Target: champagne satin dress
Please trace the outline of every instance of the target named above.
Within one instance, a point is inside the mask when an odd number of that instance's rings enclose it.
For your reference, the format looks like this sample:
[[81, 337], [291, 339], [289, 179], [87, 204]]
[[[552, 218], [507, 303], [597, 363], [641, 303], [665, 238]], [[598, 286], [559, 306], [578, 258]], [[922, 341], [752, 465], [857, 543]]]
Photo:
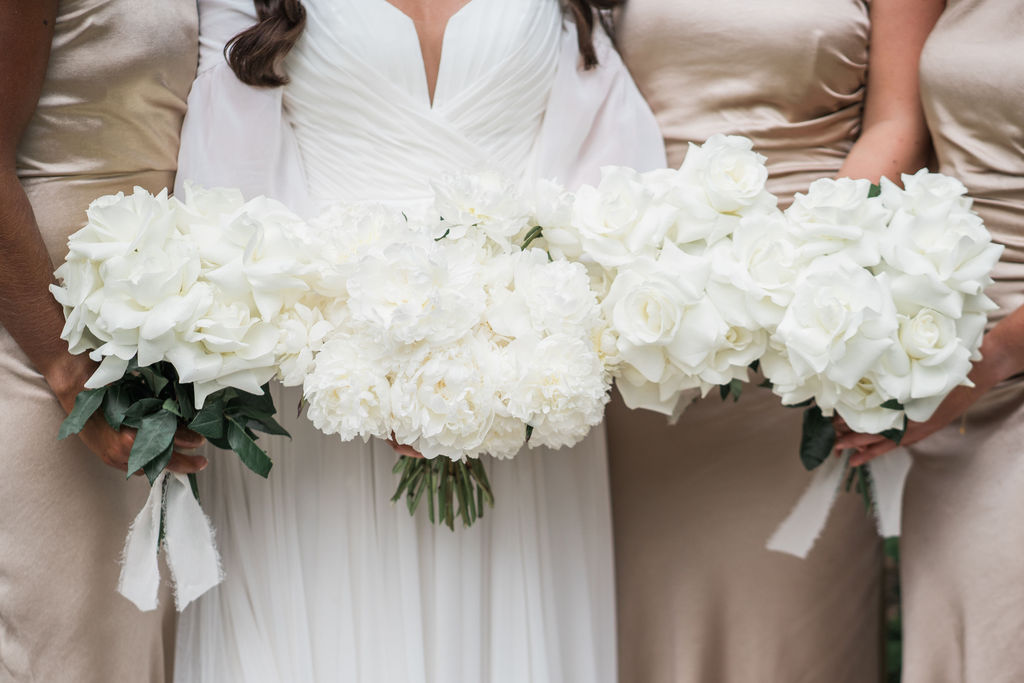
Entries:
[[[173, 600], [164, 594], [159, 611], [143, 613], [116, 592], [120, 556], [128, 526], [144, 501], [149, 486], [139, 478], [126, 482], [123, 474], [105, 465], [74, 436], [58, 443], [57, 435], [64, 413], [42, 378], [8, 333], [0, 326], [0, 472], [0, 679], [4, 681], [62, 683], [160, 682], [171, 678], [174, 626]], [[18, 150], [18, 171], [54, 265], [64, 260], [67, 236], [84, 224], [86, 207], [93, 198], [140, 185], [154, 192], [173, 185], [180, 128], [197, 61], [197, 12], [195, 3], [184, 0], [70, 0], [59, 4], [48, 71], [38, 106]]]
[[[862, 683], [880, 680], [880, 543], [858, 495], [840, 495], [824, 533], [806, 560], [767, 551], [764, 544], [807, 486], [810, 477], [797, 458], [802, 410], [786, 408], [754, 379], [737, 403], [721, 401], [716, 392], [690, 406], [674, 428], [656, 413], [626, 410], [618, 400], [609, 408], [608, 425], [616, 555], [621, 680], [649, 683]], [[860, 0], [786, 0], [782, 2], [629, 0], [619, 17], [618, 40], [623, 57], [657, 117], [666, 141], [670, 166], [680, 164], [689, 142], [700, 142], [715, 133], [745, 134], [767, 158], [770, 188], [785, 205], [814, 179], [836, 174], [859, 132], [866, 80], [869, 31], [868, 5]]]
[[[1024, 680], [1024, 452], [1024, 377], [1018, 376], [999, 384], [970, 409], [965, 417], [909, 449], [915, 461], [907, 480], [904, 503], [902, 565], [905, 683], [1010, 683]], [[1006, 247], [989, 292], [1001, 309], [992, 316], [992, 323], [1024, 304], [1024, 3], [999, 0], [950, 0], [923, 51], [920, 68], [922, 99], [941, 171], [962, 179], [995, 240]]]

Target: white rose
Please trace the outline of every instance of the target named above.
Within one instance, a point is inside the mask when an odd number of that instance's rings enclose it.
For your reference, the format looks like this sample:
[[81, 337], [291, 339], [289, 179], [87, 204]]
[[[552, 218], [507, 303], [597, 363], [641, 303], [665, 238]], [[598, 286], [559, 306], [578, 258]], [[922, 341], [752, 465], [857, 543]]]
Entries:
[[774, 205], [774, 198], [764, 190], [768, 174], [764, 163], [766, 158], [753, 151], [752, 140], [738, 136], [713, 135], [703, 144], [698, 146], [691, 143], [680, 169], [682, 177], [702, 188], [708, 205], [720, 213], [742, 213], [747, 209], [757, 206]]
[[[795, 294], [773, 336], [772, 345], [778, 349], [784, 349], [785, 358], [796, 377], [805, 379], [820, 374], [841, 386], [851, 388], [863, 377], [893, 343], [897, 324], [895, 308], [885, 275], [875, 276], [849, 259], [835, 256], [817, 259], [802, 273], [795, 286]], [[777, 369], [773, 357], [764, 364], [770, 380], [776, 382], [773, 372]], [[790, 374], [782, 369], [780, 375]]]
[[639, 256], [653, 257], [665, 238], [668, 230], [675, 220], [676, 208], [666, 203], [656, 203], [645, 186], [642, 176], [631, 169], [611, 166], [602, 168], [602, 178], [598, 187], [586, 185], [576, 191], [572, 222], [578, 232], [585, 256], [606, 267], [612, 268], [625, 265]]
[[[701, 377], [705, 374], [717, 376], [714, 364], [716, 355], [729, 348], [729, 326], [705, 291], [708, 280], [709, 264], [705, 259], [687, 254], [669, 243], [664, 248], [657, 261], [642, 259], [619, 271], [602, 306], [610, 330], [603, 332], [600, 347], [603, 356], [614, 358], [623, 396], [631, 407], [642, 403], [645, 407], [672, 415], [682, 390], [699, 387], [705, 392], [711, 385]], [[756, 340], [737, 337], [732, 340], [745, 349]], [[614, 353], [606, 349], [611, 337], [615, 340]], [[652, 392], [646, 383], [658, 385], [658, 392]], [[724, 363], [728, 362], [726, 353], [720, 360]]]
[[923, 275], [932, 277], [956, 291], [970, 295], [979, 294], [991, 282], [990, 273], [1002, 254], [1003, 247], [992, 243], [990, 235], [979, 216], [969, 209], [970, 199], [960, 196], [965, 190], [958, 181], [935, 174], [918, 173], [914, 176], [903, 176], [908, 190], [902, 190], [886, 179], [882, 180], [883, 200], [895, 211], [886, 239], [882, 244], [882, 255], [890, 268], [911, 275]]
[[846, 422], [851, 429], [857, 432], [877, 434], [890, 429], [902, 428], [904, 420], [904, 411], [883, 407], [883, 403], [891, 399], [888, 393], [881, 390], [873, 376], [866, 376], [850, 388], [835, 386], [836, 395], [832, 407]]
[[718, 241], [705, 253], [712, 265], [712, 279], [720, 284], [730, 286], [743, 293], [745, 301], [727, 306], [731, 316], [735, 318], [742, 304], [752, 320], [744, 323], [749, 327], [759, 326], [771, 331], [778, 325], [787, 306], [793, 298], [795, 281], [809, 262], [788, 230], [788, 223], [780, 211], [743, 217], [730, 238]]
[[847, 178], [834, 179], [825, 178], [813, 181], [806, 194], [797, 193], [792, 204], [785, 212], [796, 240], [801, 243], [808, 258], [841, 252], [859, 265], [869, 267], [877, 265], [881, 259], [880, 244], [885, 232], [890, 213], [879, 198], [868, 198], [871, 183], [865, 179], [854, 180]]

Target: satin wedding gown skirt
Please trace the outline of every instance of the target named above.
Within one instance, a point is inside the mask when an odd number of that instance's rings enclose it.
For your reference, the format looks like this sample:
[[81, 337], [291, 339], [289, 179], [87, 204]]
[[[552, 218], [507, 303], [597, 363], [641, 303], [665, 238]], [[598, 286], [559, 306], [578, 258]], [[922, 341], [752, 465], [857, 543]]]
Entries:
[[[525, 450], [512, 461], [486, 461], [498, 503], [473, 528], [449, 531], [392, 504], [394, 452], [382, 442], [344, 443], [316, 432], [297, 412], [299, 392], [276, 390], [277, 407], [293, 439], [263, 439], [276, 464], [267, 482], [246, 471], [232, 454], [215, 453], [199, 480], [204, 505], [216, 529], [227, 579], [181, 615], [175, 680], [191, 682], [466, 682], [597, 683], [616, 680], [614, 580], [605, 441], [601, 428], [572, 450]], [[308, 214], [332, 199], [417, 202], [429, 194], [429, 180], [443, 173], [494, 168], [520, 177], [553, 177], [570, 186], [596, 179], [603, 164], [625, 164], [647, 170], [665, 164], [658, 128], [606, 37], [598, 36], [601, 67], [579, 71], [576, 38], [555, 0], [471, 0], [447, 25], [436, 92], [429, 97], [414, 23], [386, 0], [307, 0], [307, 29], [284, 65], [291, 81], [284, 89], [254, 89], [239, 83], [220, 54], [227, 39], [253, 22], [252, 3], [241, 0], [200, 1], [202, 58], [183, 132], [179, 182], [240, 187], [246, 195], [269, 194]]]

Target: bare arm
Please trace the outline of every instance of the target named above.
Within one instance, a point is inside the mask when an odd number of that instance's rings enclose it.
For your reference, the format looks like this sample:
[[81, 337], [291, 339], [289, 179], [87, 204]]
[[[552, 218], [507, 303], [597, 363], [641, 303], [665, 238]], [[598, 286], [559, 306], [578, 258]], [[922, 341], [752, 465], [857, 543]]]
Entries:
[[[95, 368], [86, 355], [72, 356], [60, 337], [64, 321], [62, 309], [49, 293], [53, 269], [29, 201], [16, 174], [17, 147], [35, 109], [46, 73], [56, 17], [57, 0], [0, 0], [0, 43], [4, 48], [0, 53], [0, 322], [43, 376], [65, 411], [71, 411], [76, 396]], [[97, 414], [79, 436], [89, 448], [111, 466], [125, 470], [134, 436], [133, 430], [114, 431]], [[172, 464], [176, 471], [193, 472], [205, 465], [205, 459], [175, 454]], [[178, 445], [186, 449], [202, 442], [193, 435], [181, 434]]]
[[853, 147], [839, 172], [840, 176], [869, 179], [876, 184], [882, 175], [898, 182], [900, 173], [917, 171], [927, 164], [930, 141], [919, 97], [918, 76], [919, 57], [926, 39], [945, 6], [944, 0], [872, 0], [870, 12], [871, 28], [867, 90], [861, 135]]

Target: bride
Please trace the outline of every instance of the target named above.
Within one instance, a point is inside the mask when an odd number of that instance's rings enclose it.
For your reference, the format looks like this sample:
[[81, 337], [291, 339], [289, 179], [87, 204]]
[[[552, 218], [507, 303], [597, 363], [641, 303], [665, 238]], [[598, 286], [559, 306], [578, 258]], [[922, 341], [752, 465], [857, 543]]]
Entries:
[[[451, 532], [392, 504], [394, 449], [380, 441], [346, 443], [321, 435], [295, 413], [301, 397], [295, 390], [278, 390], [274, 396], [292, 440], [263, 439], [276, 463], [269, 482], [254, 476], [233, 457], [215, 457], [200, 479], [204, 505], [217, 529], [226, 580], [181, 615], [175, 679], [190, 682], [588, 682], [616, 680], [614, 586], [605, 442], [602, 428], [570, 451], [525, 450], [512, 461], [487, 463], [497, 503], [475, 526]], [[531, 0], [200, 0], [201, 58], [182, 134], [178, 183], [240, 187], [247, 196], [268, 194], [307, 214], [337, 199], [416, 202], [429, 194], [429, 180], [447, 172], [497, 169], [516, 176], [555, 178], [570, 187], [597, 179], [602, 164], [622, 164], [644, 169], [665, 165], [658, 127], [592, 12], [605, 2]]]

